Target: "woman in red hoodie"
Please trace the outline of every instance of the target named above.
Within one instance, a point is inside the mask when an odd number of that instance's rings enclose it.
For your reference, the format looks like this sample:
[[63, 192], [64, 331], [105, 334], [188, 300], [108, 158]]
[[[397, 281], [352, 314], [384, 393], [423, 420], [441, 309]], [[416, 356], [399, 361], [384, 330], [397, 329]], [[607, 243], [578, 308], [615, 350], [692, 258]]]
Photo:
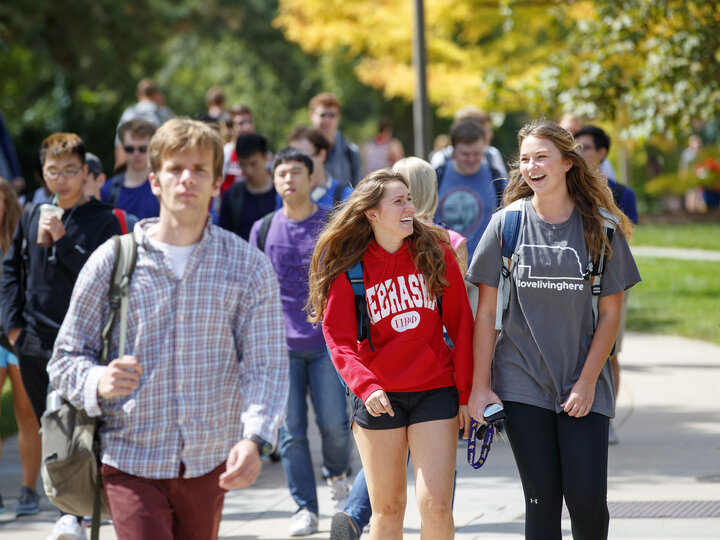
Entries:
[[[451, 503], [458, 428], [469, 430], [467, 404], [472, 382], [472, 316], [459, 266], [443, 230], [416, 220], [407, 181], [403, 175], [384, 168], [363, 179], [341, 209], [337, 211], [319, 237], [311, 261], [309, 307], [310, 321], [322, 321], [324, 335], [335, 367], [352, 392], [353, 431], [365, 471], [373, 511], [370, 538], [402, 538], [406, 491], [406, 465], [408, 450], [412, 458], [423, 537], [442, 539], [454, 537]], [[366, 305], [370, 322], [368, 336], [359, 343], [354, 292], [345, 271], [362, 261]], [[443, 340], [443, 325], [454, 342], [453, 350]]]

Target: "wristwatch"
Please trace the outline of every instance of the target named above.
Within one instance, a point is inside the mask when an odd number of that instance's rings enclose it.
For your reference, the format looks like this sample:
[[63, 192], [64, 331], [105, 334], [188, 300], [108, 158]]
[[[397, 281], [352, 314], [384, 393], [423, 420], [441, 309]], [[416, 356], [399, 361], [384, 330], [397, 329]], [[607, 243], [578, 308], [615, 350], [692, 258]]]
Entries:
[[252, 441], [257, 445], [259, 453], [261, 457], [270, 455], [272, 452], [272, 445], [260, 437], [256, 435], [251, 435], [245, 439]]

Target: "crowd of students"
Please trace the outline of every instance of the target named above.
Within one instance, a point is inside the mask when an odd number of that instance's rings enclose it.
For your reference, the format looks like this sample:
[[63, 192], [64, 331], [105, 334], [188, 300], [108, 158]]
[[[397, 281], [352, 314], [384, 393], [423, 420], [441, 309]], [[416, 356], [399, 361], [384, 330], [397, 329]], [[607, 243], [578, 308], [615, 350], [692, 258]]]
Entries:
[[[37, 513], [39, 497], [35, 489], [40, 462], [39, 423], [49, 385], [73, 405], [103, 419], [100, 435], [103, 485], [119, 538], [217, 537], [225, 490], [249, 486], [259, 474], [262, 456], [277, 452], [298, 509], [289, 523], [289, 536], [305, 536], [318, 531], [317, 476], [328, 482], [334, 504], [331, 539], [358, 539], [369, 521], [371, 538], [401, 538], [406, 498], [406, 464], [412, 461], [423, 538], [453, 538], [452, 502], [458, 430], [467, 438], [472, 418], [482, 423], [487, 405], [504, 405], [508, 434], [521, 477], [526, 504], [526, 538], [560, 538], [560, 512], [565, 498], [576, 539], [607, 539], [607, 453], [619, 371], [610, 368], [626, 291], [641, 280], [627, 245], [633, 219], [630, 195], [612, 184], [599, 168], [610, 144], [603, 131], [589, 125], [574, 134], [553, 122], [537, 121], [524, 126], [518, 136], [518, 158], [507, 173], [501, 154], [492, 146], [489, 116], [472, 106], [457, 112], [449, 146], [434, 155], [434, 166], [420, 158], [405, 158], [386, 121], [364, 153], [339, 132], [340, 102], [327, 92], [309, 101], [309, 124], [291, 131], [285, 148], [272, 155], [247, 106], [224, 109], [224, 97], [217, 87], [207, 93], [208, 113], [198, 120], [173, 117], [151, 80], [138, 84], [138, 103], [124, 113], [116, 138], [116, 156], [125, 169], [106, 180], [101, 164], [76, 134], [56, 133], [44, 140], [39, 153], [48, 200], [22, 208], [9, 183], [0, 179], [0, 237], [3, 260], [0, 380], [11, 377], [24, 475], [16, 516]], [[121, 330], [115, 322], [108, 366], [98, 365], [114, 257], [111, 236], [129, 231], [136, 237], [137, 261], [131, 282], [125, 353], [117, 354]], [[521, 232], [510, 268], [503, 260], [504, 216], [509, 207], [522, 212]], [[322, 471], [314, 470], [308, 440], [308, 395], [321, 436]], [[84, 538], [79, 516], [60, 516], [52, 537]], [[351, 433], [364, 466], [349, 486]], [[599, 289], [589, 279], [600, 256], [604, 267]], [[497, 289], [507, 277], [507, 302]]]

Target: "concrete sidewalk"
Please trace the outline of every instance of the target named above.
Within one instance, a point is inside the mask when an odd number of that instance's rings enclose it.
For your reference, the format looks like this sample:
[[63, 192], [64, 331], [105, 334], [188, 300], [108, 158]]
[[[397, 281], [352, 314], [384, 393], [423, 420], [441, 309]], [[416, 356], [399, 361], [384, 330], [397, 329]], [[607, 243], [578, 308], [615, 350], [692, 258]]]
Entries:
[[[609, 478], [610, 538], [627, 539], [695, 539], [720, 538], [720, 347], [683, 338], [655, 336], [630, 332], [626, 334], [620, 359], [623, 367], [621, 387], [615, 424], [621, 443], [610, 448]], [[458, 539], [517, 540], [524, 538], [524, 508], [521, 487], [509, 445], [498, 439], [494, 444], [486, 465], [478, 472], [466, 464], [464, 442], [458, 446], [458, 480], [454, 514]], [[231, 539], [273, 540], [287, 538], [287, 527], [295, 506], [286, 487], [280, 464], [266, 462], [259, 480], [252, 488], [227, 494], [220, 537]], [[57, 515], [45, 498], [38, 516], [15, 519], [12, 513], [20, 483], [20, 469], [16, 440], [4, 441], [0, 473], [0, 491], [4, 497], [7, 511], [0, 516], [0, 538], [8, 540], [43, 540], [50, 532]], [[328, 488], [323, 486], [319, 488], [321, 516], [320, 532], [307, 538], [328, 538], [332, 510]], [[405, 522], [405, 538], [418, 540], [420, 523], [411, 492]], [[316, 463], [320, 462], [318, 434], [314, 431], [311, 442]], [[103, 540], [116, 538], [111, 526], [103, 526], [100, 534]], [[564, 515], [563, 530], [564, 538], [571, 538], [569, 519]], [[412, 475], [409, 471], [408, 482], [412, 489]]]

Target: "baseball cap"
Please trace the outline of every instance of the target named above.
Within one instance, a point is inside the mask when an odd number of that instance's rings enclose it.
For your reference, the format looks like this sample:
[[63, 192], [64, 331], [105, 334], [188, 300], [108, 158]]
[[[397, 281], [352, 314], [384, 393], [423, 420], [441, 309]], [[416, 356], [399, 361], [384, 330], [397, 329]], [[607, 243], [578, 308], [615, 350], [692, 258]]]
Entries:
[[88, 166], [89, 172], [98, 175], [103, 173], [103, 169], [102, 164], [99, 158], [94, 154], [86, 151], [85, 158], [86, 163]]

